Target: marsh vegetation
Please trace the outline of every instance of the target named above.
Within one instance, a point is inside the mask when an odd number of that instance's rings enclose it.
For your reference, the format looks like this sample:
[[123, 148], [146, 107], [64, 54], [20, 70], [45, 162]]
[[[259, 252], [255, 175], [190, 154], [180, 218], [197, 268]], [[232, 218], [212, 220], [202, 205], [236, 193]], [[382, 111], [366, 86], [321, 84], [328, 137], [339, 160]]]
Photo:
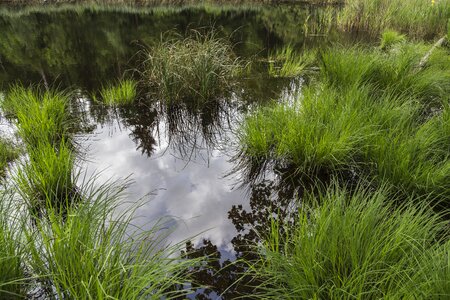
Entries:
[[[133, 2], [124, 1], [115, 6], [101, 6], [88, 1], [70, 6], [49, 6], [1, 7], [0, 24], [5, 28], [0, 39], [0, 109], [2, 121], [14, 134], [0, 139], [0, 298], [5, 299], [218, 299], [362, 299], [445, 298], [450, 296], [449, 234], [450, 174], [450, 51], [448, 37], [450, 10], [448, 1], [422, 1], [349, 0], [345, 1], [307, 1], [309, 5], [290, 4], [273, 6], [262, 4], [228, 5], [202, 4], [182, 6], [153, 6], [155, 1], [144, 1], [143, 7], [124, 6]], [[232, 231], [208, 233], [212, 223], [223, 228], [228, 216]], [[113, 172], [101, 171], [102, 162], [110, 162]], [[245, 192], [229, 186], [228, 176]], [[195, 228], [191, 219], [206, 222]], [[180, 226], [188, 232], [180, 235]]]

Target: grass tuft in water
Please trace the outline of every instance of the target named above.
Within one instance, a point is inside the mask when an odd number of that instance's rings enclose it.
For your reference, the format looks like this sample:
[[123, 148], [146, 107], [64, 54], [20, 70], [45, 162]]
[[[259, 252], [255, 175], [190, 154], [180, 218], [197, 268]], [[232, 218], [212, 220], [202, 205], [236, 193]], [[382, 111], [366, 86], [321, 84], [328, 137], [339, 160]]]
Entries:
[[148, 58], [145, 63], [146, 67], [145, 76], [150, 84], [161, 99], [168, 102], [176, 102], [182, 100], [187, 100], [199, 103], [210, 100], [219, 96], [227, 91], [234, 77], [242, 71], [243, 67], [239, 60], [235, 56], [232, 48], [228, 41], [217, 37], [215, 32], [214, 31], [204, 34], [197, 32], [193, 32], [191, 36], [184, 39], [175, 39], [167, 41], [163, 41], [151, 48], [148, 52]]
[[140, 229], [134, 225], [133, 213], [135, 208], [118, 207], [123, 200], [123, 187], [116, 184], [108, 184], [98, 187], [90, 181], [81, 185], [83, 200], [77, 205], [68, 207], [67, 213], [63, 216], [56, 211], [50, 210], [49, 217], [37, 220], [36, 231], [27, 234], [30, 267], [38, 277], [47, 296], [61, 299], [173, 299], [187, 294], [189, 289], [177, 290], [174, 286], [183, 286], [188, 280], [188, 268], [197, 264], [195, 260], [181, 260], [179, 256], [180, 250], [178, 246], [169, 247], [165, 245], [163, 232], [157, 225], [148, 230]]
[[131, 104], [135, 100], [137, 93], [136, 89], [137, 85], [136, 81], [130, 80], [121, 80], [116, 84], [101, 88], [100, 95], [104, 103], [111, 106], [120, 105], [127, 105]]
[[269, 75], [276, 77], [293, 77], [301, 75], [307, 67], [311, 65], [317, 55], [313, 52], [307, 52], [299, 53], [293, 49], [295, 48], [290, 45], [276, 51], [269, 56]]
[[48, 143], [54, 145], [58, 145], [61, 140], [70, 136], [69, 133], [70, 121], [68, 109], [69, 96], [67, 93], [54, 91], [44, 91], [38, 88], [26, 88], [18, 85], [12, 87], [3, 103], [2, 108], [8, 113], [16, 117], [17, 121], [18, 133], [27, 146], [32, 148], [37, 146], [41, 143]]
[[307, 194], [303, 199], [293, 228], [284, 228], [285, 235], [280, 235], [280, 221], [273, 221], [271, 234], [265, 238], [261, 251], [261, 262], [255, 265], [256, 274], [267, 282], [258, 288], [261, 293], [258, 298], [273, 299], [416, 299], [425, 296], [448, 297], [449, 276], [439, 277], [448, 274], [448, 244], [440, 246], [440, 237], [448, 224], [424, 204], [418, 205], [405, 204], [399, 207], [392, 204], [396, 199], [384, 187], [376, 191], [360, 187], [352, 192], [333, 183], [326, 191], [315, 195]]
[[72, 203], [77, 195], [77, 190], [75, 186], [74, 166], [75, 162], [75, 156], [70, 147], [63, 139], [57, 147], [49, 143], [41, 143], [28, 150], [29, 159], [21, 164], [15, 176], [15, 180], [21, 195], [32, 211], [40, 211], [44, 208], [52, 207], [60, 209], [64, 209]]
[[423, 69], [418, 68], [418, 63], [428, 46], [416, 46], [406, 44], [401, 48], [390, 51], [336, 48], [325, 51], [321, 54], [320, 71], [321, 85], [304, 89], [303, 94], [292, 104], [283, 104], [259, 110], [247, 117], [240, 134], [243, 166], [247, 167], [251, 161], [271, 161], [285, 163], [296, 167], [298, 172], [305, 175], [353, 173], [358, 176], [364, 174], [379, 182], [388, 182], [406, 195], [415, 194], [446, 203], [450, 201], [450, 179], [448, 103], [450, 71], [447, 50], [436, 50], [427, 65]]
[[0, 137], [0, 177], [4, 177], [5, 171], [9, 163], [18, 157], [19, 153], [16, 146], [10, 141]]

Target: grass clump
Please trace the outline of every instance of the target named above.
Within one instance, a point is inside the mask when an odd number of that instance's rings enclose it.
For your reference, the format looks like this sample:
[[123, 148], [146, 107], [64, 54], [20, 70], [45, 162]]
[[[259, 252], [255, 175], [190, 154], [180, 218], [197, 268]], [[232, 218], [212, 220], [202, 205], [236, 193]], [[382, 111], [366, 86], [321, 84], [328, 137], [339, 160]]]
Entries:
[[368, 96], [368, 91], [354, 89], [344, 94], [332, 89], [318, 90], [311, 88], [305, 90], [303, 95], [293, 106], [277, 105], [271, 108], [261, 110], [247, 118], [242, 130], [241, 141], [244, 146], [244, 151], [246, 156], [264, 159], [284, 160], [294, 164], [301, 173], [310, 174], [320, 170], [350, 168], [354, 163], [354, 158], [359, 156], [370, 132], [367, 119], [362, 112], [366, 110], [365, 101]]
[[305, 70], [313, 61], [315, 57], [315, 53], [311, 52], [305, 52], [301, 54], [294, 50], [293, 46], [287, 46], [283, 48], [270, 55], [269, 60], [269, 75], [276, 77], [293, 77], [301, 75]]
[[13, 86], [10, 90], [3, 104], [3, 109], [17, 118], [18, 132], [27, 147], [35, 147], [41, 143], [48, 143], [54, 145], [58, 145], [61, 140], [69, 137], [70, 118], [68, 110], [69, 94], [53, 91], [43, 91], [39, 89], [27, 88], [20, 86]]
[[[261, 298], [272, 299], [416, 299], [424, 295], [442, 297], [448, 296], [449, 277], [437, 277], [448, 273], [448, 245], [440, 246], [441, 235], [446, 229], [446, 223], [426, 205], [413, 206], [407, 203], [398, 208], [392, 204], [395, 200], [385, 188], [375, 191], [359, 187], [353, 193], [333, 183], [327, 190], [315, 196], [310, 194], [304, 197], [293, 228], [285, 228], [286, 235], [280, 236], [278, 221], [273, 221], [272, 232], [265, 240], [261, 254], [261, 262], [255, 266], [257, 274], [266, 280], [266, 284], [260, 285]], [[432, 257], [433, 264], [427, 259]], [[425, 277], [431, 281], [424, 281]]]
[[193, 35], [184, 39], [178, 39], [161, 42], [150, 49], [146, 63], [146, 77], [150, 84], [161, 99], [170, 103], [176, 102], [182, 100], [187, 100], [199, 103], [210, 100], [226, 92], [233, 78], [240, 72], [242, 68], [241, 64], [234, 54], [231, 45], [224, 39], [218, 38], [214, 32], [203, 34], [194, 31]]
[[57, 147], [49, 143], [41, 143], [34, 147], [28, 150], [29, 160], [23, 163], [18, 170], [15, 179], [22, 197], [28, 202], [29, 206], [32, 210], [39, 210], [44, 207], [65, 208], [73, 201], [76, 194], [75, 180], [73, 172], [75, 161], [75, 156], [71, 149], [63, 139]]
[[137, 83], [132, 80], [120, 80], [117, 84], [108, 86], [101, 89], [100, 94], [103, 101], [108, 105], [114, 106], [115, 105], [127, 105], [131, 104], [135, 100], [137, 93], [136, 89]]
[[450, 15], [450, 5], [448, 1], [444, 0], [438, 0], [434, 1], [428, 0], [413, 0], [409, 1], [397, 0], [346, 0], [346, 4], [337, 16], [337, 23], [340, 28], [351, 31], [355, 30], [366, 31], [375, 36], [379, 34], [386, 29], [391, 29], [410, 34], [408, 35], [424, 38], [429, 38], [446, 33], [446, 22]]
[[78, 205], [69, 207], [65, 216], [51, 210], [48, 218], [37, 220], [36, 231], [27, 234], [30, 255], [29, 260], [30, 267], [37, 276], [48, 297], [62, 299], [173, 299], [187, 294], [189, 290], [175, 290], [175, 286], [184, 284], [188, 279], [188, 268], [196, 264], [196, 261], [182, 261], [177, 254], [179, 248], [165, 246], [160, 230], [156, 227], [150, 230], [141, 230], [133, 225], [133, 211], [120, 209], [118, 205], [123, 199], [123, 187], [109, 184], [97, 188], [89, 182], [82, 186], [84, 200]]
[[380, 48], [384, 50], [392, 48], [393, 46], [397, 44], [406, 42], [406, 37], [396, 31], [392, 30], [385, 30], [382, 34], [380, 46]]
[[9, 141], [3, 138], [0, 138], [0, 177], [3, 177], [4, 174], [9, 162], [10, 162], [17, 158], [19, 154], [19, 152], [13, 144]]

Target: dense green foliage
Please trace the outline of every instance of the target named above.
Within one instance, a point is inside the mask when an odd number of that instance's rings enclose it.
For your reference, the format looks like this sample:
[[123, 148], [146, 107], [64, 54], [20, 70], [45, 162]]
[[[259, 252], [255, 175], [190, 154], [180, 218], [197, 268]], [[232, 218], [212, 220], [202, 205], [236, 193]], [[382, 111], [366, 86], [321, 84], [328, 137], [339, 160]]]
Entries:
[[23, 299], [26, 295], [25, 270], [23, 266], [22, 256], [24, 253], [24, 246], [21, 242], [22, 225], [17, 208], [12, 206], [13, 194], [2, 189], [0, 192], [0, 299]]
[[279, 105], [258, 111], [248, 117], [242, 129], [241, 140], [246, 155], [257, 160], [273, 160], [294, 164], [300, 173], [310, 176], [314, 174], [347, 171], [373, 176], [381, 182], [387, 180], [400, 190], [448, 201], [450, 193], [449, 126], [449, 115], [450, 67], [447, 50], [438, 51], [423, 69], [418, 68], [422, 47], [407, 44], [386, 54], [377, 50], [370, 50], [333, 48], [322, 53], [320, 60], [320, 75], [322, 85], [305, 89], [302, 96], [293, 104]]
[[412, 299], [448, 297], [450, 283], [448, 275], [450, 266], [448, 258], [449, 242], [441, 243], [442, 232], [446, 232], [448, 223], [443, 221], [427, 205], [412, 205], [408, 202], [399, 207], [394, 207], [395, 196], [390, 196], [385, 188], [376, 191], [360, 188], [352, 192], [335, 184], [318, 195], [306, 195], [296, 217], [296, 225], [285, 229], [285, 234], [280, 236], [279, 229], [281, 220], [273, 220], [271, 234], [266, 238], [261, 251], [261, 261], [255, 265], [255, 273], [266, 281], [258, 288], [261, 293], [258, 297], [268, 299]]

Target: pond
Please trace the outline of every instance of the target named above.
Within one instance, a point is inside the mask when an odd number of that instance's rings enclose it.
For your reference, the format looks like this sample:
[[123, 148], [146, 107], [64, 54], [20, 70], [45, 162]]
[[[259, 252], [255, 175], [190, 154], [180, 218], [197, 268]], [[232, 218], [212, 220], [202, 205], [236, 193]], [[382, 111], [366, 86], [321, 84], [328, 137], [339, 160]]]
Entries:
[[[83, 169], [89, 174], [97, 174], [100, 183], [113, 179], [129, 177], [133, 182], [128, 192], [131, 201], [141, 200], [143, 204], [137, 211], [139, 226], [146, 226], [160, 220], [172, 231], [168, 241], [172, 243], [186, 242], [187, 249], [199, 248], [199, 255], [216, 255], [217, 261], [210, 265], [211, 269], [217, 271], [231, 260], [246, 255], [250, 241], [255, 242], [257, 237], [252, 229], [266, 226], [268, 216], [277, 209], [279, 216], [284, 216], [295, 193], [288, 185], [277, 186], [280, 173], [269, 170], [255, 180], [249, 181], [235, 159], [239, 151], [236, 137], [241, 122], [247, 112], [273, 101], [288, 102], [300, 93], [305, 78], [275, 78], [268, 74], [267, 58], [271, 51], [289, 45], [301, 49], [318, 48], [337, 39], [324, 20], [328, 9], [288, 4], [275, 6], [214, 7], [208, 6], [140, 8], [127, 8], [92, 6], [62, 6], [38, 8], [1, 8], [0, 16], [0, 91], [15, 83], [50, 86], [77, 91], [73, 112], [82, 125], [76, 139], [84, 155]], [[130, 107], [106, 108], [91, 99], [103, 86], [120, 78], [125, 74], [138, 77], [141, 63], [140, 53], [166, 35], [176, 33], [186, 35], [192, 30], [213, 29], [221, 36], [230, 40], [238, 57], [255, 62], [250, 73], [236, 85], [232, 93], [199, 108], [183, 105], [170, 107], [143, 91], [138, 91], [139, 99]], [[239, 265], [213, 277], [208, 271], [198, 275], [204, 283], [214, 287], [210, 290], [199, 290], [197, 296], [214, 298], [225, 291], [224, 298], [233, 297], [235, 288], [228, 288], [239, 270]], [[355, 36], [339, 35], [340, 43], [352, 42]]]

